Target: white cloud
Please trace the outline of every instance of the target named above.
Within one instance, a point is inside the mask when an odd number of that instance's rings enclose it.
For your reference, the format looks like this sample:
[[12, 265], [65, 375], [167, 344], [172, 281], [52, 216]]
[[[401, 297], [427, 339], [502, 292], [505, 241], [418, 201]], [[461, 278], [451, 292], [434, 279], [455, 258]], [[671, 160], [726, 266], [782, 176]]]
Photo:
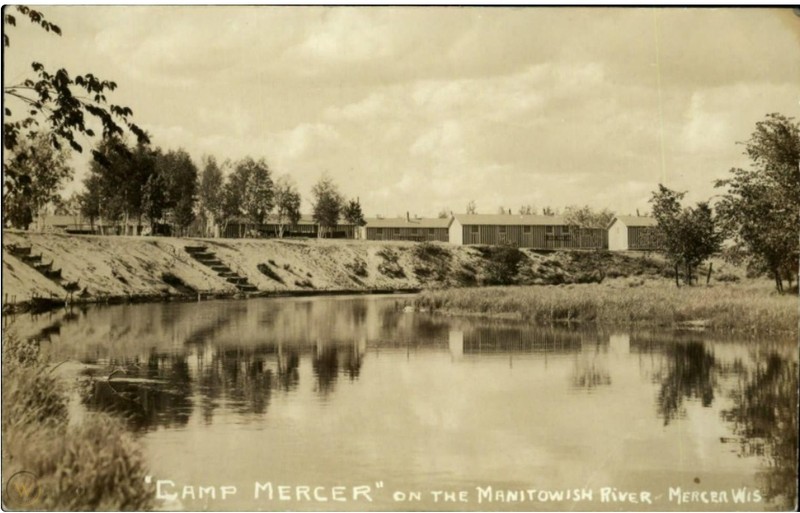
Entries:
[[[482, 210], [494, 211], [498, 205], [589, 203], [629, 211], [645, 207], [649, 192], [661, 178], [663, 161], [669, 185], [690, 189], [697, 199], [714, 193], [710, 181], [742, 162], [741, 149], [733, 143], [745, 139], [767, 111], [799, 116], [800, 61], [792, 53], [798, 42], [797, 22], [791, 12], [747, 10], [553, 9], [190, 7], [61, 7], [49, 7], [46, 14], [63, 27], [63, 39], [19, 27], [6, 54], [5, 70], [12, 78], [28, 72], [30, 60], [94, 72], [119, 84], [112, 101], [134, 108], [136, 122], [153, 132], [155, 144], [167, 149], [184, 146], [198, 162], [203, 153], [236, 160], [247, 155], [266, 158], [277, 173], [291, 173], [305, 195], [321, 173], [328, 170], [348, 196], [360, 196], [366, 212], [392, 215], [409, 210], [432, 215], [445, 205], [458, 210], [474, 198]], [[659, 26], [660, 67], [656, 67], [654, 18]]]
[[355, 62], [388, 57], [394, 49], [390, 32], [382, 22], [380, 14], [374, 13], [361, 9], [344, 9], [336, 8], [322, 11], [316, 23], [312, 21], [313, 28], [307, 31], [307, 37], [297, 48], [292, 50], [302, 57], [322, 62], [326, 66], [342, 61]]

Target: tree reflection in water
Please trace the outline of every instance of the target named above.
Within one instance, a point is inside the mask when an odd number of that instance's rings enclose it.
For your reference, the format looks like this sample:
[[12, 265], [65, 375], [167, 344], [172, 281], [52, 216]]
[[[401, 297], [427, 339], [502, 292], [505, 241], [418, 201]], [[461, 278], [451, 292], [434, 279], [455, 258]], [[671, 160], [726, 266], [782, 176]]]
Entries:
[[236, 348], [217, 352], [211, 366], [206, 368], [206, 372], [222, 374], [222, 394], [229, 399], [231, 405], [236, 412], [243, 413], [265, 414], [270, 401], [272, 386], [272, 370], [267, 368], [264, 363], [263, 349], [259, 351], [247, 350]]
[[349, 377], [351, 381], [358, 379], [361, 369], [363, 356], [359, 350], [354, 346], [348, 348], [345, 352], [343, 366], [343, 372]]
[[[31, 336], [59, 341], [58, 349], [76, 340], [73, 351], [96, 370], [82, 397], [90, 409], [110, 409], [125, 414], [134, 429], [187, 425], [196, 407], [199, 421], [208, 423], [231, 412], [251, 420], [268, 414], [273, 396], [297, 393], [302, 374], [306, 387], [327, 400], [348, 380], [364, 380], [365, 352], [369, 346], [380, 350], [451, 351], [453, 362], [519, 358], [526, 362], [544, 362], [543, 372], [549, 372], [547, 360], [574, 366], [565, 386], [589, 391], [617, 389], [609, 386], [621, 367], [638, 361], [640, 374], [655, 388], [655, 416], [666, 426], [686, 415], [690, 401], [707, 408], [722, 396], [732, 405], [721, 414], [736, 436], [721, 441], [736, 444], [741, 457], [756, 456], [763, 465], [763, 493], [776, 507], [790, 508], [796, 495], [797, 455], [797, 356], [764, 349], [765, 341], [753, 342], [760, 348], [751, 359], [729, 357], [737, 344], [702, 342], [697, 332], [632, 332], [621, 349], [613, 351], [605, 336], [595, 331], [532, 326], [520, 323], [457, 320], [418, 314], [406, 314], [390, 306], [358, 300], [348, 301], [268, 302], [268, 312], [258, 302], [216, 306], [211, 302], [191, 307], [169, 306], [174, 323], [147, 324], [159, 307], [96, 310], [96, 317], [84, 323], [47, 320], [45, 325], [30, 326]], [[126, 329], [123, 320], [139, 311], [137, 330]], [[117, 354], [141, 356], [115, 361]], [[109, 373], [116, 368], [124, 369], [108, 380]], [[153, 339], [154, 348], [140, 342]], [[176, 339], [184, 342], [176, 351]]]
[[277, 354], [277, 382], [280, 389], [284, 391], [291, 391], [297, 388], [299, 381], [299, 371], [298, 371], [300, 359], [298, 351], [295, 349], [284, 350], [280, 345]]
[[106, 375], [94, 376], [85, 383], [82, 390], [82, 401], [89, 409], [112, 411], [125, 417], [133, 429], [145, 429], [160, 425], [166, 427], [178, 427], [186, 424], [191, 414], [192, 408], [190, 379], [186, 359], [170, 355], [159, 355], [152, 352], [144, 366], [138, 359], [127, 362], [112, 362], [111, 371]]
[[665, 369], [656, 374], [656, 380], [660, 382], [660, 388], [657, 399], [657, 409], [659, 414], [663, 419], [664, 425], [668, 425], [674, 419], [683, 417], [685, 413], [683, 402], [687, 399], [699, 399], [704, 407], [709, 407], [713, 403], [715, 380], [714, 375], [715, 359], [714, 355], [706, 349], [702, 342], [672, 343], [665, 348]]
[[762, 458], [766, 468], [761, 477], [764, 483], [762, 489], [766, 498], [778, 509], [794, 509], [797, 495], [798, 456], [798, 365], [774, 352], [759, 360], [750, 368], [738, 366], [738, 387], [730, 393], [734, 406], [722, 412], [722, 417], [733, 424], [740, 455], [745, 456], [757, 455]]
[[334, 346], [317, 346], [312, 358], [312, 367], [317, 380], [316, 390], [320, 395], [325, 396], [329, 395], [333, 390], [338, 374], [338, 349]]
[[[776, 352], [756, 352], [751, 363], [739, 359], [729, 364], [722, 364], [699, 341], [662, 346], [664, 350], [666, 370], [659, 375], [660, 389], [657, 400], [658, 410], [666, 425], [672, 420], [685, 414], [682, 406], [685, 399], [699, 399], [704, 407], [711, 406], [717, 392], [729, 396], [733, 402], [732, 407], [721, 412], [722, 419], [731, 423], [736, 438], [721, 438], [721, 443], [736, 443], [740, 457], [759, 457], [765, 469], [759, 478], [763, 481], [762, 493], [771, 506], [777, 509], [794, 509], [797, 495], [798, 456], [798, 362], [792, 358], [782, 356]], [[736, 386], [720, 387], [717, 376], [735, 376]]]

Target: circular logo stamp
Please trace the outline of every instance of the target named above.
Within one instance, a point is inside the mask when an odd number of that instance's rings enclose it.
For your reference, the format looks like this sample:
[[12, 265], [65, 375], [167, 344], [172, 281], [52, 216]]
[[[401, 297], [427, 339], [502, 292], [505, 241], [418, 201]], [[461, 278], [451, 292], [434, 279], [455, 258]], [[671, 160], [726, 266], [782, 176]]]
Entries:
[[21, 508], [30, 507], [36, 505], [41, 498], [42, 489], [39, 485], [37, 476], [31, 472], [23, 470], [17, 472], [10, 476], [6, 482], [4, 490], [4, 498], [5, 505], [11, 508]]

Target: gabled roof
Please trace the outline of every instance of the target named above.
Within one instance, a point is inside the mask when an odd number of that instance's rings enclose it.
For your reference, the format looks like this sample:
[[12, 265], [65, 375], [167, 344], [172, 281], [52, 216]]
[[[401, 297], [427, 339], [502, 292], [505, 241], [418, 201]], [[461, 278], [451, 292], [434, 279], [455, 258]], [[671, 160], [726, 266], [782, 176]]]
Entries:
[[526, 215], [482, 214], [455, 214], [454, 216], [457, 221], [463, 225], [503, 225], [507, 226], [520, 225], [565, 225], [566, 223], [562, 216]]
[[654, 217], [646, 216], [616, 216], [612, 222], [610, 223], [609, 227], [618, 221], [629, 227], [642, 227], [657, 226], [657, 221]]
[[[301, 214], [300, 218], [297, 224], [299, 225], [316, 224], [313, 218], [313, 216], [309, 215]], [[278, 224], [278, 216], [274, 213], [267, 216], [266, 224]]]
[[404, 217], [398, 218], [370, 218], [366, 219], [366, 228], [448, 228], [451, 221], [451, 218], [412, 218], [408, 219]]
[[[312, 215], [302, 214], [297, 224], [298, 225], [317, 225], [317, 222], [314, 220]], [[272, 213], [267, 216], [265, 224], [278, 224], [278, 218], [276, 214]], [[247, 219], [241, 216], [230, 218], [229, 222], [245, 224], [250, 223]], [[340, 226], [349, 226], [349, 223], [342, 218], [340, 218], [338, 224]], [[288, 225], [290, 223], [286, 222], [284, 223]]]

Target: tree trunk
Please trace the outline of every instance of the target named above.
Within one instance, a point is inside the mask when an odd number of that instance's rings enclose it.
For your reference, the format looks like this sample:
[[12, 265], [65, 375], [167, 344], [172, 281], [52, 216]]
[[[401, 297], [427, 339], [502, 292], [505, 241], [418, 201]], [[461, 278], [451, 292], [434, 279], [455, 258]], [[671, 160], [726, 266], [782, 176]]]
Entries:
[[706, 283], [707, 287], [709, 285], [712, 272], [713, 264], [712, 262], [709, 262], [709, 266], [707, 276]]
[[679, 266], [677, 262], [675, 264], [675, 280], [677, 288], [680, 288], [679, 271]]
[[773, 272], [776, 284], [776, 288], [779, 293], [783, 293], [783, 288], [782, 281], [779, 270], [776, 266], [774, 269], [773, 267]]

